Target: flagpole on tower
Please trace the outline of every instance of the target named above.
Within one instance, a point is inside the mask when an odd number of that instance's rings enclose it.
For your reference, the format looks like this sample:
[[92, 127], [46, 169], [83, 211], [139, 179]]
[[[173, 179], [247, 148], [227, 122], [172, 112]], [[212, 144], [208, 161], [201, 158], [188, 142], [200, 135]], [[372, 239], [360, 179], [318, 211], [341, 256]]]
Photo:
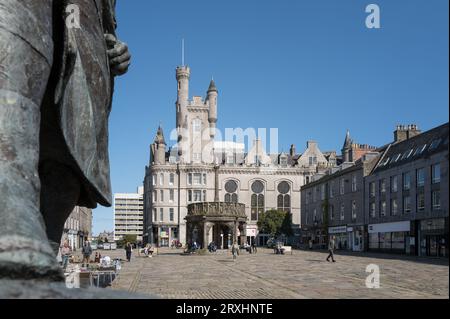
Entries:
[[182, 42], [182, 66], [185, 66], [185, 41], [183, 37]]

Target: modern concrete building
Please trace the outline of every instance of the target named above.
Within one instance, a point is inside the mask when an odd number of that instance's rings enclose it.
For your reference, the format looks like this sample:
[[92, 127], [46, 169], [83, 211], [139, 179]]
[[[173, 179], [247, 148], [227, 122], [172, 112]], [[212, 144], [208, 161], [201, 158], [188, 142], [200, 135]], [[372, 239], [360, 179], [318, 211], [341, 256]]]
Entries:
[[66, 221], [64, 227], [64, 232], [62, 237], [61, 244], [67, 240], [72, 250], [76, 250], [81, 248], [85, 239], [90, 240], [92, 235], [92, 210], [87, 208], [77, 206]]
[[314, 246], [326, 247], [328, 240], [328, 235], [335, 235], [337, 248], [356, 251], [362, 251], [366, 248], [364, 239], [366, 235], [364, 213], [364, 179], [372, 170], [380, 156], [375, 147], [356, 144], [351, 141], [348, 131], [342, 151], [342, 157], [346, 160], [340, 166], [331, 168], [324, 173], [315, 175], [312, 182], [303, 186], [301, 190], [302, 230], [302, 242], [307, 243], [312, 239]]
[[138, 240], [142, 240], [143, 228], [143, 209], [144, 211], [143, 202], [144, 187], [138, 187], [137, 193], [118, 193], [114, 194], [114, 236], [116, 241], [122, 238], [126, 235], [136, 235]]
[[[257, 225], [258, 215], [270, 209], [279, 209], [292, 213], [292, 220], [299, 235], [301, 217], [300, 204], [300, 187], [307, 182], [315, 174], [337, 164], [336, 151], [321, 153], [316, 142], [309, 141], [303, 154], [297, 153], [293, 144], [288, 153], [267, 153], [261, 140], [256, 136], [251, 139], [248, 135], [249, 145], [247, 151], [245, 144], [232, 141], [219, 141], [216, 126], [218, 115], [218, 90], [214, 81], [211, 81], [205, 99], [195, 95], [191, 101], [189, 95], [190, 67], [182, 66], [176, 69], [177, 87], [178, 91], [176, 105], [176, 132], [179, 142], [169, 149], [160, 126], [150, 149], [150, 159], [145, 171], [144, 187], [145, 211], [144, 241], [152, 242], [160, 246], [166, 246], [177, 240], [184, 244], [199, 238], [203, 241], [214, 240], [218, 246], [227, 247], [235, 237], [239, 241], [255, 242], [262, 246], [267, 240], [269, 235], [259, 232]], [[239, 222], [233, 223], [234, 217], [238, 215]]]
[[374, 251], [390, 251], [414, 255], [427, 256], [448, 256], [448, 232], [449, 228], [448, 219], [448, 195], [449, 127], [447, 123], [423, 133], [415, 125], [399, 126], [394, 133], [394, 141], [388, 145], [380, 161], [365, 181], [366, 195], [365, 211], [368, 228], [368, 249]]

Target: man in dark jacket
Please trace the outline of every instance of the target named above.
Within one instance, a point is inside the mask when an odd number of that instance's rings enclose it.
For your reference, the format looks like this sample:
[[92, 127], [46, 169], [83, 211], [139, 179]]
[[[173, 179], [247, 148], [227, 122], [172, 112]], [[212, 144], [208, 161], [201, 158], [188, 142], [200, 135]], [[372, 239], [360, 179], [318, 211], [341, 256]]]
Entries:
[[334, 258], [335, 240], [335, 236], [331, 236], [330, 240], [329, 241], [328, 248], [329, 254], [326, 260], [329, 262], [330, 256], [332, 260], [332, 262], [336, 262]]
[[[111, 193], [108, 152], [108, 120], [112, 102], [114, 76], [125, 74], [131, 61], [127, 46], [116, 38], [115, 0], [0, 0], [0, 187], [2, 191], [0, 200], [0, 242], [0, 276], [64, 279], [55, 258], [65, 222], [76, 205], [93, 208], [98, 204], [111, 206]], [[66, 23], [68, 4], [78, 6], [80, 13], [80, 28], [68, 27]]]
[[85, 240], [84, 244], [82, 248], [82, 252], [83, 258], [82, 265], [84, 266], [85, 264], [88, 268], [90, 261], [90, 257], [92, 254], [92, 249], [88, 240]]

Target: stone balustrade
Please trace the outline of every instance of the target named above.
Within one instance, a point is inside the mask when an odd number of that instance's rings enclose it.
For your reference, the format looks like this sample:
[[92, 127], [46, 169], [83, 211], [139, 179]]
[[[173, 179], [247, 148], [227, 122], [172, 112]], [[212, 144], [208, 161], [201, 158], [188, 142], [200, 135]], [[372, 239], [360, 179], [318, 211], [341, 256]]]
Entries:
[[245, 209], [245, 204], [238, 203], [216, 202], [198, 202], [200, 203], [195, 203], [188, 205], [188, 216], [200, 216], [198, 215], [207, 216], [233, 217], [246, 218]]

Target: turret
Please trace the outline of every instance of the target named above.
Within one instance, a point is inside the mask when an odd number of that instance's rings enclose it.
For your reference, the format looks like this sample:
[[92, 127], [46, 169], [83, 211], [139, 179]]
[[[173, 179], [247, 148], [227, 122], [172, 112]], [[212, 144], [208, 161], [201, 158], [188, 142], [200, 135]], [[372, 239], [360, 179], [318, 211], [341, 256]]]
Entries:
[[176, 106], [177, 122], [176, 124], [177, 128], [182, 128], [184, 119], [185, 118], [186, 110], [189, 100], [189, 90], [190, 68], [187, 66], [180, 66], [176, 68], [177, 90], [177, 99]]
[[163, 131], [161, 127], [162, 126], [159, 126], [154, 142], [152, 146], [152, 150], [154, 155], [154, 164], [165, 164], [166, 162], [166, 143], [164, 137]]
[[217, 120], [217, 103], [218, 91], [216, 86], [214, 80], [211, 80], [210, 85], [207, 92], [207, 101], [209, 105], [209, 115], [208, 119], [210, 126], [210, 137], [213, 138], [215, 137], [215, 133]]
[[352, 160], [350, 154], [352, 143], [352, 141], [350, 137], [350, 133], [348, 129], [346, 135], [346, 136], [342, 150], [342, 155], [344, 163], [345, 162], [351, 162]]

